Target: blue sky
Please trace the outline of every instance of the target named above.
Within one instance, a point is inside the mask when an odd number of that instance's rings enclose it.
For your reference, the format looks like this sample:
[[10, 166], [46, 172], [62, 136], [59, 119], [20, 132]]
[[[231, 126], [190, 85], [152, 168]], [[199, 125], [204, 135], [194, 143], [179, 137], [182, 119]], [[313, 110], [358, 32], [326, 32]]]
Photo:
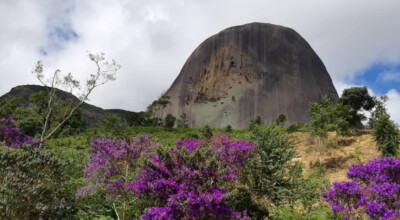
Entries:
[[50, 75], [58, 68], [65, 74], [70, 72], [83, 81], [95, 68], [87, 57], [87, 52], [99, 53], [104, 52], [107, 58], [113, 58], [123, 66], [118, 73], [116, 81], [98, 88], [90, 98], [90, 103], [106, 108], [121, 108], [137, 111], [143, 110], [172, 84], [186, 60], [196, 47], [207, 38], [228, 27], [253, 22], [261, 22], [277, 24], [292, 28], [305, 38], [320, 57], [327, 68], [339, 93], [346, 87], [367, 85], [375, 95], [389, 95], [388, 109], [395, 121], [400, 124], [400, 77], [400, 4], [399, 0], [373, 1], [355, 0], [351, 1], [345, 0], [328, 1], [312, 0], [295, 1], [249, 0], [245, 2], [237, 0], [172, 0], [168, 1], [158, 0], [88, 0], [84, 1], [72, 0], [41, 0], [35, 1], [13, 0], [0, 0], [0, 77], [0, 95], [8, 92], [12, 87], [23, 84], [39, 84], [30, 71], [38, 59], [43, 61], [46, 74]]
[[362, 71], [355, 76], [353, 80], [349, 80], [351, 83], [359, 85], [365, 85], [377, 94], [387, 94], [390, 90], [395, 89], [396, 91], [400, 91], [400, 64], [390, 64], [374, 63], [373, 65]]

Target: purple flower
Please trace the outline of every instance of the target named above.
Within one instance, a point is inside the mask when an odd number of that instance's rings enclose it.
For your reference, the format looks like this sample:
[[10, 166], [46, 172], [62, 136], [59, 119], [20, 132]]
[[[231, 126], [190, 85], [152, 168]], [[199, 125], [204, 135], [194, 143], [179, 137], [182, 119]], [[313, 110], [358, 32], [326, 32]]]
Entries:
[[347, 174], [349, 178], [354, 180], [351, 182], [337, 182], [333, 183], [333, 187], [326, 194], [326, 201], [331, 205], [333, 212], [341, 212], [349, 215], [363, 211], [368, 217], [375, 219], [400, 219], [400, 159], [396, 159], [388, 157], [371, 160], [366, 164], [352, 165]]

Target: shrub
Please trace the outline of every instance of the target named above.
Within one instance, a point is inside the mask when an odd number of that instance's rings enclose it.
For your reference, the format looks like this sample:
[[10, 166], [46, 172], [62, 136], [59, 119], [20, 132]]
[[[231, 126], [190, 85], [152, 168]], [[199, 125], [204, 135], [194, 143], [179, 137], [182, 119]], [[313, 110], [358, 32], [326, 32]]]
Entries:
[[172, 129], [175, 123], [176, 119], [177, 118], [172, 115], [173, 114], [168, 114], [165, 119], [165, 122], [164, 127], [169, 128], [167, 129]]
[[385, 114], [380, 117], [374, 124], [374, 129], [373, 134], [374, 138], [377, 143], [377, 148], [380, 152], [381, 151], [383, 156], [396, 156], [398, 150], [400, 137], [399, 136], [399, 131], [396, 125], [389, 119], [389, 115]]
[[326, 200], [332, 208], [333, 212], [346, 214], [346, 219], [352, 219], [364, 213], [369, 217], [373, 219], [400, 219], [400, 159], [396, 159], [388, 157], [371, 160], [366, 164], [352, 165], [347, 174], [348, 178], [353, 180], [350, 182], [337, 182], [333, 183], [333, 187], [326, 194]]
[[[284, 200], [287, 200], [290, 193], [290, 189], [294, 187], [295, 181], [292, 183], [292, 177], [301, 176], [301, 169], [298, 169], [298, 165], [295, 165], [291, 160], [297, 156], [293, 149], [294, 143], [273, 124], [266, 127], [258, 127], [253, 130], [251, 138], [252, 142], [256, 145], [257, 151], [249, 161], [247, 166], [248, 180], [249, 187], [254, 194], [258, 196], [267, 196], [274, 204], [278, 204]], [[296, 169], [296, 173], [290, 173], [294, 171]]]
[[62, 171], [63, 164], [58, 161], [52, 153], [36, 148], [29, 146], [20, 146], [21, 149], [12, 149], [4, 150], [0, 149], [0, 199], [0, 219], [7, 219], [64, 219], [70, 214], [76, 211], [72, 205], [73, 197], [61, 193], [66, 181]]
[[248, 128], [249, 130], [253, 130], [257, 127], [262, 125], [262, 120], [260, 116], [257, 116], [255, 119], [250, 121]]
[[139, 138], [134, 138], [128, 142], [121, 140], [119, 141], [103, 139], [98, 139], [94, 138], [91, 144], [93, 149], [89, 156], [91, 161], [85, 165], [83, 172], [87, 183], [87, 185], [78, 190], [76, 196], [85, 196], [92, 192], [96, 192], [98, 190], [104, 191], [109, 195], [108, 200], [113, 199], [118, 196], [122, 197], [122, 219], [126, 219], [127, 205], [129, 199], [133, 194], [129, 188], [129, 184], [134, 178], [134, 173], [136, 173], [137, 164], [142, 155], [149, 154], [156, 144], [156, 143], [150, 141], [149, 137], [142, 136]]
[[148, 161], [141, 170], [136, 180], [131, 183], [131, 187], [137, 197], [146, 199], [150, 201], [154, 201], [155, 207], [149, 208], [142, 219], [179, 219], [183, 218], [198, 219], [248, 219], [230, 208], [226, 202], [225, 195], [225, 190], [220, 186], [227, 182], [232, 182], [236, 180], [240, 168], [244, 167], [246, 158], [254, 151], [254, 146], [242, 140], [234, 141], [230, 141], [229, 137], [220, 134], [211, 139], [210, 143], [193, 139], [186, 139], [177, 141], [176, 146], [168, 150], [158, 150], [155, 154], [150, 156]]
[[254, 201], [251, 194], [248, 189], [241, 188], [237, 188], [232, 191], [228, 193], [227, 194], [225, 198], [227, 199], [227, 202], [232, 209], [243, 212], [244, 211], [246, 211], [247, 215], [252, 219], [263, 219], [267, 217], [268, 217], [268, 210], [260, 205], [254, 202]]
[[213, 136], [213, 134], [211, 128], [207, 125], [202, 128], [200, 130], [202, 138], [209, 139]]
[[227, 125], [225, 128], [225, 132], [228, 133], [234, 132], [233, 131], [233, 129], [231, 125]]

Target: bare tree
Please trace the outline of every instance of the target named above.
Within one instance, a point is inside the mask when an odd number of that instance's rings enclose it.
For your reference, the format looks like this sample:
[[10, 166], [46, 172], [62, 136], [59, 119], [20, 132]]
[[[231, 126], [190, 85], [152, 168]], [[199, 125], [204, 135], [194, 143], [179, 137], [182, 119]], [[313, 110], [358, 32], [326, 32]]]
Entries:
[[[61, 71], [57, 69], [49, 79], [45, 79], [43, 71], [43, 65], [41, 61], [38, 61], [32, 73], [36, 75], [41, 84], [49, 88], [48, 97], [47, 111], [45, 112], [43, 128], [41, 134], [40, 141], [41, 139], [41, 145], [57, 131], [73, 114], [77, 109], [80, 106], [86, 101], [94, 89], [108, 82], [116, 79], [116, 73], [121, 67], [115, 60], [107, 61], [104, 56], [104, 53], [98, 54], [97, 55], [89, 53], [89, 59], [94, 62], [97, 68], [96, 72], [89, 75], [89, 78], [87, 79], [83, 88], [80, 85], [80, 81], [74, 79], [73, 75], [70, 73], [62, 77], [60, 74]], [[67, 89], [71, 93], [74, 91], [79, 91], [79, 102], [73, 104], [71, 107], [62, 118], [60, 123], [56, 127], [49, 129], [48, 127], [51, 114], [54, 109], [56, 90], [60, 88]]]

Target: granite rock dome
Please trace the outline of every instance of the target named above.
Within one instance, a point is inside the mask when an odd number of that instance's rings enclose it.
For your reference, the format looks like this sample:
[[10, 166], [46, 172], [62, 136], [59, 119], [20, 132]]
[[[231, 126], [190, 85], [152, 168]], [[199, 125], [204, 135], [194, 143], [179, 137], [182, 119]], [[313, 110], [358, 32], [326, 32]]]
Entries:
[[263, 23], [251, 23], [245, 25], [230, 27], [207, 39], [196, 48], [184, 65], [180, 73], [166, 93], [170, 98], [171, 103], [163, 111], [164, 116], [170, 113], [178, 118], [184, 112], [187, 116], [189, 127], [201, 127], [207, 125], [218, 128], [230, 125], [235, 128], [244, 128], [248, 126], [249, 121], [260, 115], [265, 124], [275, 120], [279, 114], [284, 114], [288, 117], [286, 124], [309, 121], [308, 104], [313, 101], [319, 101], [325, 95], [337, 100], [338, 96], [331, 79], [322, 61], [307, 42], [294, 30], [281, 26]]

